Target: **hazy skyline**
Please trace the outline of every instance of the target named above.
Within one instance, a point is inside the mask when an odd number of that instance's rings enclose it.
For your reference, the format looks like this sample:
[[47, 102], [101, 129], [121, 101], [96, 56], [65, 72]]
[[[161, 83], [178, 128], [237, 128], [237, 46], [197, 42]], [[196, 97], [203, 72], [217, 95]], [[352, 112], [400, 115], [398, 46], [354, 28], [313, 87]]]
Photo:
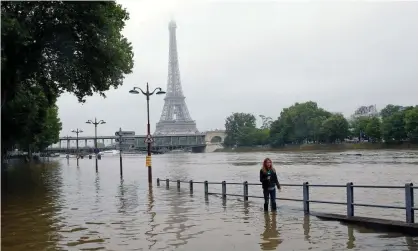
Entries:
[[[62, 136], [71, 134], [70, 129], [81, 128], [86, 136], [94, 135], [94, 127], [84, 123], [91, 118], [104, 119], [108, 124], [98, 126], [98, 135], [113, 135], [121, 126], [123, 130], [133, 130], [138, 134], [145, 134], [146, 124], [146, 101], [144, 95], [132, 95], [127, 92], [134, 86], [144, 87], [148, 81], [151, 88], [160, 87], [166, 90], [168, 65], [168, 23], [172, 17], [177, 23], [177, 40], [181, 80], [189, 111], [199, 130], [223, 129], [225, 118], [234, 112], [245, 112], [277, 118], [282, 109], [297, 102], [316, 101], [318, 105], [332, 112], [340, 112], [349, 117], [359, 106], [376, 104], [379, 110], [387, 104], [416, 105], [418, 101], [418, 2], [317, 2], [267, 2], [175, 1], [169, 0], [133, 1], [118, 1], [131, 15], [123, 33], [133, 45], [135, 66], [132, 74], [126, 76], [123, 86], [108, 91], [106, 100], [98, 96], [88, 97], [85, 104], [81, 105], [73, 95], [66, 94], [58, 99], [59, 113], [63, 125]], [[163, 96], [152, 96], [150, 103], [152, 133], [160, 117], [163, 105]]]

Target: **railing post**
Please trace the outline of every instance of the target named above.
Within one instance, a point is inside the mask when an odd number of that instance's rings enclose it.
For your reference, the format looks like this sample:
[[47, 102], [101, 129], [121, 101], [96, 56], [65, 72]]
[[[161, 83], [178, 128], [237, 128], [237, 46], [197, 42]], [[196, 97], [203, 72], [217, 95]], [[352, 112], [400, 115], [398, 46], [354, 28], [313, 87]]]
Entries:
[[346, 186], [347, 206], [347, 217], [351, 217], [354, 216], [354, 204], [353, 206], [354, 200], [354, 193], [353, 184], [352, 182], [348, 182]]
[[166, 188], [169, 189], [169, 179], [166, 179]]
[[177, 180], [177, 189], [180, 190], [180, 180]]
[[222, 198], [225, 199], [226, 197], [226, 181], [222, 181]]
[[161, 179], [157, 178], [157, 186], [160, 186], [160, 180]]
[[206, 196], [207, 196], [209, 192], [208, 191], [208, 181], [204, 181], [204, 192]]
[[304, 182], [303, 185], [303, 206], [304, 214], [306, 214], [306, 215], [310, 213], [310, 209], [309, 196], [309, 184], [308, 182]]
[[244, 201], [248, 201], [248, 182], [246, 181], [244, 182], [243, 183], [243, 187], [244, 197]]
[[414, 208], [414, 198], [413, 183], [409, 183], [405, 184], [405, 199], [406, 217], [406, 223], [413, 223], [415, 222], [414, 211], [413, 206]]
[[189, 182], [190, 194], [193, 194], [193, 180], [190, 180]]

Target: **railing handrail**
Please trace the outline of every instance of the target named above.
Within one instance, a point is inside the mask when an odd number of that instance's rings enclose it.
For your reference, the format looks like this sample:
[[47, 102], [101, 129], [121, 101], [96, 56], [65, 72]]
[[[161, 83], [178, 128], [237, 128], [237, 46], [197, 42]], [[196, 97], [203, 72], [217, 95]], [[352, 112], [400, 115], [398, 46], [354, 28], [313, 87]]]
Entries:
[[[343, 205], [347, 205], [347, 217], [354, 217], [354, 206], [395, 209], [405, 209], [406, 223], [414, 223], [415, 221], [414, 211], [418, 209], [414, 204], [414, 189], [418, 189], [418, 186], [414, 186], [413, 183], [407, 183], [403, 186], [386, 185], [355, 185], [351, 182], [349, 182], [345, 185], [321, 184], [310, 184], [307, 182], [303, 182], [303, 184], [279, 184], [284, 187], [303, 187], [303, 199], [283, 198], [276, 197], [277, 200], [285, 200], [303, 202], [303, 209], [306, 215], [310, 213], [310, 203], [317, 203], [328, 204]], [[248, 198], [265, 198], [261, 196], [250, 196], [248, 193], [248, 186], [260, 186], [262, 183], [248, 183], [248, 181], [241, 182], [228, 182], [224, 181], [220, 182], [198, 181], [188, 180], [190, 181], [163, 179], [157, 178], [157, 186], [159, 186], [161, 181], [165, 181], [168, 189], [170, 183], [177, 183], [177, 188], [180, 189], [180, 183], [188, 183], [190, 188], [190, 192], [193, 193], [193, 184], [204, 184], [205, 196], [212, 195], [221, 195], [224, 199], [228, 196], [233, 196], [244, 197], [244, 201], [248, 201]], [[405, 206], [381, 205], [376, 204], [354, 203], [354, 188], [398, 189], [405, 189]], [[331, 201], [311, 200], [309, 198], [310, 196], [309, 187], [323, 187], [342, 188], [346, 188], [346, 202]], [[226, 191], [226, 185], [243, 185], [243, 194], [228, 194]], [[222, 193], [209, 193], [209, 184], [216, 185], [222, 185]]]
[[[384, 185], [353, 185], [354, 188], [373, 188], [380, 189], [378, 188], [387, 189], [404, 189], [405, 187], [406, 186]], [[332, 184], [311, 184], [307, 183], [307, 186], [312, 187], [322, 187], [339, 188], [346, 187], [346, 185]], [[281, 186], [286, 187], [303, 187], [303, 184], [289, 183], [280, 183]], [[175, 183], [179, 181], [181, 183], [188, 183], [191, 181], [193, 181], [193, 183], [203, 183], [206, 181], [200, 181], [188, 180], [189, 181], [181, 180], [172, 180], [168, 179], [170, 181], [169, 182]], [[244, 183], [242, 182], [226, 182], [227, 185], [241, 185]], [[260, 186], [263, 184], [259, 183], [248, 183], [249, 186]], [[222, 184], [222, 182], [215, 182], [207, 181], [209, 185], [210, 184]], [[406, 184], [410, 184], [411, 188], [416, 189], [418, 189], [418, 186], [414, 186], [413, 183], [408, 183]], [[167, 179], [160, 179], [158, 180], [163, 181], [167, 180]]]

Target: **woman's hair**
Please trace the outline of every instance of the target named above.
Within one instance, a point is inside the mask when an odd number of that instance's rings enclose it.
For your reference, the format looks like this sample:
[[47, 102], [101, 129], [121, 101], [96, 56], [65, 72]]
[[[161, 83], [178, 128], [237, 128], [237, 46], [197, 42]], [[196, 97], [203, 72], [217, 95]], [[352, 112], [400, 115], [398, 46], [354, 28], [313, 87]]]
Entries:
[[[265, 161], [264, 159], [262, 169], [264, 173], [267, 173], [268, 170], [267, 163], [269, 160], [271, 163], [271, 159], [269, 158], [265, 158]], [[272, 169], [275, 173], [275, 168], [274, 170], [273, 165], [271, 165], [271, 171]]]

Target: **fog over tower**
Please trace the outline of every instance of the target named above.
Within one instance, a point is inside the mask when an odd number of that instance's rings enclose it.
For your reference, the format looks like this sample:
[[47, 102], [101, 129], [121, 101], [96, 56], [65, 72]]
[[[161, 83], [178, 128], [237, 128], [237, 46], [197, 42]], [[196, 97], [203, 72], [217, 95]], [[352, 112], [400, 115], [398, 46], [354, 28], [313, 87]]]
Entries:
[[176, 34], [176, 30], [177, 26], [175, 21], [169, 21], [169, 61], [168, 68], [167, 91], [164, 100], [165, 101], [159, 122], [156, 125], [156, 129], [155, 134], [165, 135], [174, 134], [194, 134], [198, 132], [195, 121], [191, 119], [185, 100], [181, 84], [178, 57]]

